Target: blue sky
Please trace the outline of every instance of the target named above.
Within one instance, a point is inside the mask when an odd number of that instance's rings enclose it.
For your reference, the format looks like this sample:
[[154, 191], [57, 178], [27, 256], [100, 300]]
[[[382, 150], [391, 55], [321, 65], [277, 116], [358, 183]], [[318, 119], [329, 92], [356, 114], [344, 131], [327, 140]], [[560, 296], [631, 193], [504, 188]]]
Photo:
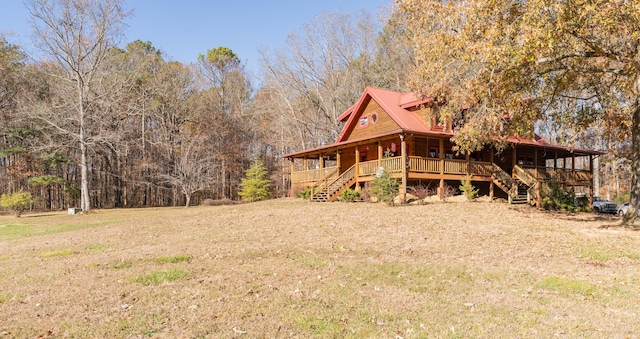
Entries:
[[[327, 11], [341, 11], [345, 13], [357, 13], [364, 9], [375, 15], [383, 8], [387, 8], [391, 0], [263, 0], [259, 1], [251, 0], [181, 0], [129, 0], [125, 3], [126, 8], [133, 9], [135, 13], [126, 21], [129, 26], [122, 44], [139, 39], [145, 41], [151, 41], [154, 46], [164, 51], [170, 59], [186, 63], [196, 62], [198, 55], [219, 46], [231, 48], [246, 63], [250, 71], [258, 72], [259, 48], [282, 48], [289, 33], [299, 30], [304, 24], [313, 20], [315, 16]], [[0, 32], [13, 34], [7, 37], [10, 42], [19, 44], [29, 52], [33, 50], [30, 40], [30, 30], [28, 12], [21, 0], [3, 0], [0, 12]]]

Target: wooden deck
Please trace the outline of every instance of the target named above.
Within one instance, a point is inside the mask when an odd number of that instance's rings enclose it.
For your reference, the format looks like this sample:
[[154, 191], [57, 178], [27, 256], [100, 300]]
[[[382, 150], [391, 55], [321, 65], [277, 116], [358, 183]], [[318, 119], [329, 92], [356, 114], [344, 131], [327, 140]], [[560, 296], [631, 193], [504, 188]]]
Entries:
[[[473, 176], [473, 180], [484, 181], [490, 181], [494, 171], [494, 164], [490, 162], [482, 162], [453, 159], [445, 159], [408, 156], [407, 161], [407, 175], [409, 179], [444, 178], [448, 180], [458, 180], [467, 175]], [[545, 167], [516, 167], [538, 181], [556, 181], [573, 185], [591, 185], [592, 176], [589, 170], [580, 170]], [[403, 172], [403, 158], [399, 156], [364, 162], [360, 162], [355, 165], [355, 176], [359, 182], [372, 180], [381, 166], [394, 177]], [[291, 178], [293, 184], [313, 184], [332, 174], [338, 176], [337, 166], [293, 172]]]

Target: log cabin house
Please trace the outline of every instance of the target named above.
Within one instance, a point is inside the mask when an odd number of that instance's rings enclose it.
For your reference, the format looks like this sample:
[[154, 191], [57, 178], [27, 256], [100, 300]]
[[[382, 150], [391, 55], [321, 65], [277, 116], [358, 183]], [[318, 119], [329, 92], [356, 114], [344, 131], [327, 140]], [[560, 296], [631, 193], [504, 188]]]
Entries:
[[508, 138], [509, 146], [499, 152], [491, 146], [485, 146], [482, 150], [465, 155], [453, 151], [450, 139], [455, 132], [450, 121], [437, 121], [429, 99], [422, 100], [412, 93], [405, 93], [372, 87], [367, 87], [357, 103], [344, 112], [338, 119], [346, 123], [334, 144], [283, 155], [291, 161], [291, 178], [292, 192], [311, 186], [312, 201], [335, 201], [346, 188], [359, 189], [375, 178], [379, 168], [383, 167], [391, 176], [401, 180], [400, 192], [405, 198], [408, 187], [418, 185], [431, 186], [442, 196], [447, 185], [457, 188], [463, 178], [469, 176], [481, 194], [508, 199], [510, 203], [527, 202], [541, 204], [541, 183], [554, 180], [569, 188], [593, 198], [592, 161], [600, 152], [566, 147], [550, 144], [533, 133], [531, 138]]

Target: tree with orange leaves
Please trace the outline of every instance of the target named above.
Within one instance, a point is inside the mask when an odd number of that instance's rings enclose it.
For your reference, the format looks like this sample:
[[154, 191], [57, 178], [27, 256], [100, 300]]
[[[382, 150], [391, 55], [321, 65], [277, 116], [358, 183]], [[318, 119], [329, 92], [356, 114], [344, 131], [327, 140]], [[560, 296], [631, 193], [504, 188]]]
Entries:
[[488, 142], [501, 142], [495, 136], [523, 135], [543, 115], [554, 121], [569, 124], [577, 130], [584, 130], [594, 123], [628, 127], [607, 130], [622, 139], [631, 137], [632, 148], [630, 154], [632, 171], [630, 208], [623, 222], [632, 228], [640, 207], [640, 3], [634, 0], [571, 0], [567, 1], [545, 0], [397, 0], [398, 11], [413, 33], [412, 40], [418, 65], [411, 84], [413, 89], [448, 103], [440, 114], [452, 116], [459, 114], [459, 107], [472, 106], [466, 113], [467, 124], [455, 138], [461, 150], [473, 150]]

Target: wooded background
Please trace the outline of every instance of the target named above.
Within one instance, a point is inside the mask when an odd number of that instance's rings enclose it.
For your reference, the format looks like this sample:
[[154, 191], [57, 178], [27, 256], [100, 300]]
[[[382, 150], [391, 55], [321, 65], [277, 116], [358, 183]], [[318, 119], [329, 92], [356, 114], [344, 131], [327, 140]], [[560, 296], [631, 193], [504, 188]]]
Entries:
[[[415, 76], [425, 73], [424, 46], [416, 42], [422, 38], [411, 14], [411, 0], [382, 14], [325, 12], [289, 36], [285, 48], [262, 51], [260, 74], [251, 76], [246, 70], [241, 57], [226, 47], [213, 46], [190, 65], [167, 60], [160, 47], [150, 42], [136, 40], [119, 48], [115, 43], [124, 34], [122, 23], [129, 14], [117, 0], [47, 2], [34, 0], [27, 3], [34, 20], [33, 32], [46, 59], [34, 60], [8, 36], [0, 36], [0, 194], [27, 190], [35, 196], [34, 210], [55, 210], [82, 205], [83, 209], [182, 205], [197, 204], [204, 199], [238, 199], [239, 181], [253, 160], [263, 160], [272, 176], [271, 187], [275, 197], [287, 195], [289, 162], [280, 155], [333, 142], [342, 128], [336, 118], [357, 100], [367, 85], [403, 91], [416, 90]], [[600, 194], [611, 199], [628, 191], [630, 140], [624, 137], [627, 119], [607, 119], [595, 116], [581, 125], [557, 122], [558, 117], [544, 115], [536, 124], [536, 131], [550, 142], [607, 151], [598, 161]], [[567, 111], [577, 109], [567, 102]], [[443, 44], [442, 49], [455, 47]]]

